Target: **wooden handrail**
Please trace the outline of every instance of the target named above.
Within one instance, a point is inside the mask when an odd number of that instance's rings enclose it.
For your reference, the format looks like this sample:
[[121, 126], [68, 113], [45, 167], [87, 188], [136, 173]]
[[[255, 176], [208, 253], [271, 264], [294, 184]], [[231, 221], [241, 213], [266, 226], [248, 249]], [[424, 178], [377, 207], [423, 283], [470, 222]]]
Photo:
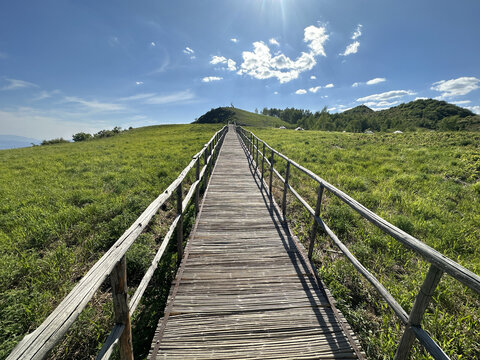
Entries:
[[[319, 225], [352, 263], [357, 270], [369, 281], [406, 326], [402, 340], [395, 356], [395, 360], [407, 360], [413, 341], [412, 335], [416, 337], [430, 354], [436, 359], [448, 359], [448, 357], [428, 334], [421, 328], [420, 323], [427, 305], [430, 300], [443, 272], [448, 274], [476, 292], [480, 294], [480, 277], [474, 273], [385, 220], [346, 194], [317, 175], [271, 147], [264, 141], [238, 125], [235, 129], [245, 148], [249, 153], [249, 160], [254, 162], [257, 157], [255, 171], [257, 173], [258, 163], [258, 156], [262, 157], [262, 170], [261, 175], [262, 187], [264, 182], [263, 165], [265, 161], [270, 167], [270, 176], [268, 189], [269, 195], [272, 199], [272, 175], [275, 174], [284, 185], [282, 208], [283, 215], [286, 216], [286, 193], [288, 189], [300, 202], [312, 216], [314, 220], [311, 231], [309, 249], [309, 258], [311, 259], [317, 226]], [[329, 191], [356, 211], [363, 217], [410, 249], [416, 252], [431, 264], [431, 269], [427, 275], [410, 314], [408, 314], [381, 283], [364, 267], [323, 221], [320, 216], [320, 206], [324, 188]], [[288, 182], [288, 177], [291, 171], [290, 166], [296, 168], [317, 182], [319, 186], [315, 211]], [[285, 178], [274, 168], [273, 159], [274, 154], [287, 162], [286, 174]], [[266, 148], [271, 151], [270, 162], [267, 158]], [[262, 151], [260, 150], [259, 141], [262, 145]]]
[[[200, 184], [203, 177], [206, 184], [215, 154], [219, 151], [228, 127], [224, 126], [221, 130], [215, 133], [199, 152], [193, 156], [192, 160], [166, 190], [156, 198], [114, 244], [90, 269], [86, 274], [39, 327], [20, 341], [7, 358], [8, 360], [19, 359], [43, 359], [47, 354], [60, 340], [73, 323], [102, 284], [120, 262], [127, 251], [147, 226], [152, 218], [160, 208], [177, 190], [190, 172], [204, 155], [205, 163], [178, 210], [182, 214], [177, 214], [170, 229], [160, 247], [151, 266], [145, 275], [129, 305], [130, 315], [135, 310], [172, 235], [179, 222], [181, 217]], [[103, 358], [108, 358], [113, 346], [126, 328], [123, 324], [117, 324], [113, 329], [106, 344], [99, 355]], [[208, 154], [207, 149], [211, 150]]]

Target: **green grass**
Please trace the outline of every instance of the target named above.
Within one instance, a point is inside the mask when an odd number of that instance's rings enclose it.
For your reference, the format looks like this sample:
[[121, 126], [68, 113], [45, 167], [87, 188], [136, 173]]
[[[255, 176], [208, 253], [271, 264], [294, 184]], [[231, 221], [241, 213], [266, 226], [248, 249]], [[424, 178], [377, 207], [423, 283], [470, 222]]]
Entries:
[[[134, 129], [114, 137], [92, 141], [0, 151], [0, 268], [0, 359], [4, 359], [22, 337], [36, 328], [94, 263], [138, 217], [153, 199], [168, 186], [221, 125], [173, 125]], [[51, 358], [84, 358], [95, 353], [110, 330], [112, 309], [107, 281], [58, 348], [52, 353]], [[129, 285], [138, 284], [151, 259], [168, 222], [168, 215], [162, 214], [155, 218], [147, 233], [143, 234], [127, 254]], [[169, 292], [169, 282], [174, 273], [175, 255], [172, 250], [160, 266], [159, 274], [154, 281], [157, 289], [149, 289], [143, 307], [152, 311], [146, 317], [142, 311], [133, 324], [148, 323], [151, 329], [163, 309], [152, 306], [158, 298], [164, 299]], [[134, 339], [140, 358], [148, 351], [148, 339]]]
[[[387, 220], [476, 273], [480, 275], [480, 136], [475, 133], [456, 133], [360, 134], [311, 131], [300, 132], [285, 130], [251, 128], [254, 133], [275, 148], [345, 192]], [[428, 264], [420, 257], [380, 231], [327, 191], [321, 210], [322, 217], [354, 254], [386, 287], [406, 310], [410, 310], [416, 295], [428, 269]], [[315, 261], [322, 276], [337, 300], [339, 306], [360, 337], [368, 359], [390, 359], [394, 356], [403, 328], [393, 313], [364, 279], [354, 269], [327, 237], [318, 235], [315, 251]], [[448, 355], [454, 358], [471, 359], [480, 357], [480, 296], [445, 274], [425, 315], [424, 325]], [[305, 244], [312, 220], [300, 204], [289, 196], [288, 207], [290, 225]], [[292, 170], [290, 182], [311, 205], [315, 205], [317, 185], [297, 170]], [[412, 359], [429, 358], [417, 344]], [[283, 187], [277, 182], [275, 189], [277, 200], [281, 199]], [[279, 160], [276, 164], [284, 174], [286, 164]]]
[[281, 126], [285, 126], [287, 128], [292, 128], [292, 125], [278, 118], [270, 116], [258, 114], [235, 108], [231, 110], [235, 112], [233, 119], [238, 124], [243, 126], [266, 127], [275, 127], [277, 128]]

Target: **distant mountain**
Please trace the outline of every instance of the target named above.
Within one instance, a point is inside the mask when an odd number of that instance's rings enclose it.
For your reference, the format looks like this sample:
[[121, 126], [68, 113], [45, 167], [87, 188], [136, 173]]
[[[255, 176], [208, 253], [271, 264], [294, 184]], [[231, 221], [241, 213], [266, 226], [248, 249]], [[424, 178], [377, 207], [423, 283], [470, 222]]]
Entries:
[[197, 119], [194, 123], [223, 123], [234, 122], [240, 125], [244, 126], [267, 127], [278, 127], [283, 126], [288, 127], [292, 127], [292, 125], [276, 117], [258, 114], [235, 108], [231, 107], [221, 107], [214, 109], [212, 109]]
[[32, 142], [34, 144], [39, 144], [40, 140], [36, 139], [13, 135], [0, 135], [0, 149], [8, 149], [26, 147], [32, 146]]

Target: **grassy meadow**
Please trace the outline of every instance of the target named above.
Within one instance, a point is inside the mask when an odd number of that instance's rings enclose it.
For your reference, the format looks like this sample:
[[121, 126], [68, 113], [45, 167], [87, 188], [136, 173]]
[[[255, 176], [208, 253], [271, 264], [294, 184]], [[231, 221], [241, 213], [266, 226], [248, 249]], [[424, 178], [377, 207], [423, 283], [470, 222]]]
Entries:
[[[0, 269], [0, 359], [4, 359], [24, 335], [34, 330], [95, 262], [106, 251], [143, 211], [178, 175], [221, 125], [173, 125], [148, 127], [130, 130], [114, 137], [82, 142], [0, 151]], [[88, 358], [95, 355], [112, 326], [112, 307], [107, 281], [70, 331], [63, 342], [49, 357], [54, 359]], [[168, 215], [159, 215], [146, 233], [141, 235], [127, 255], [129, 285], [138, 284], [153, 256], [161, 237], [165, 232]], [[154, 305], [157, 297], [165, 298], [169, 290], [169, 282], [175, 271], [175, 255], [173, 250], [159, 266], [159, 274], [154, 280], [158, 286], [157, 290], [148, 289], [142, 307], [150, 311], [141, 312], [134, 320], [134, 330], [137, 323], [148, 324], [149, 329], [156, 326], [162, 306]], [[133, 345], [139, 349], [135, 356], [142, 359], [147, 353], [152, 334], [138, 333]]]
[[[249, 128], [258, 136], [276, 149], [317, 174], [387, 220], [476, 273], [480, 273], [480, 134], [465, 132], [415, 132], [400, 134], [377, 133], [369, 134]], [[380, 280], [406, 310], [410, 311], [429, 266], [422, 258], [379, 230], [327, 191], [324, 195], [321, 216], [360, 261]], [[338, 302], [339, 306], [359, 336], [369, 359], [393, 359], [403, 328], [394, 314], [328, 238], [320, 233], [315, 250], [315, 261], [322, 277]], [[424, 326], [449, 356], [455, 359], [469, 359], [480, 358], [480, 296], [445, 274], [424, 317]], [[292, 197], [287, 200], [290, 225], [305, 245], [312, 220], [299, 202]], [[314, 208], [318, 185], [292, 167], [290, 182]], [[411, 357], [416, 360], [429, 358], [417, 344]], [[278, 181], [273, 189], [280, 204], [283, 187]], [[277, 160], [276, 164], [284, 175], [285, 162]]]

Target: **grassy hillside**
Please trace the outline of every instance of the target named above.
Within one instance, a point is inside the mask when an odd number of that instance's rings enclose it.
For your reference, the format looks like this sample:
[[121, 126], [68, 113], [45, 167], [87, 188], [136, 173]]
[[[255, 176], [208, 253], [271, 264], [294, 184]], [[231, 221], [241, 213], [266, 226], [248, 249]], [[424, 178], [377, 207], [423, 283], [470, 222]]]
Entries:
[[229, 107], [222, 107], [213, 109], [208, 112], [197, 119], [195, 123], [203, 124], [212, 123], [219, 123], [226, 124], [229, 122], [235, 122], [239, 125], [245, 126], [264, 127], [277, 127], [283, 126], [292, 128], [292, 125], [276, 117], [258, 114], [235, 108]]
[[[309, 131], [250, 129], [277, 149], [338, 187], [387, 220], [476, 273], [480, 273], [480, 134], [467, 132], [445, 133], [363, 134]], [[321, 213], [326, 222], [367, 268], [373, 272], [406, 310], [410, 310], [416, 295], [428, 269], [428, 265], [417, 255], [363, 219], [340, 200], [326, 192]], [[368, 283], [353, 268], [328, 238], [319, 236], [315, 253], [315, 260], [326, 283], [338, 301], [340, 307], [361, 338], [369, 359], [392, 359], [401, 334], [401, 324]], [[480, 358], [480, 296], [445, 274], [425, 317], [425, 327], [452, 358], [472, 359]], [[306, 241], [312, 220], [298, 202], [291, 198], [288, 204], [291, 225], [302, 240]], [[290, 182], [311, 205], [315, 204], [317, 186], [309, 178], [292, 169]], [[413, 359], [427, 359], [417, 345]], [[279, 201], [284, 187], [277, 183], [275, 190]], [[285, 164], [277, 158], [282, 174], [285, 170]]]
[[[158, 194], [170, 184], [220, 126], [216, 125], [175, 125], [171, 126], [156, 126], [134, 129], [110, 138], [82, 142], [0, 151], [0, 286], [0, 359], [4, 358], [24, 335], [36, 328], [88, 269], [119, 237]], [[111, 302], [107, 284], [97, 296], [80, 321], [67, 336], [62, 347], [55, 352], [54, 358], [85, 358], [94, 353], [98, 343], [104, 339], [111, 326]], [[128, 261], [129, 286], [135, 286], [142, 277], [142, 273], [153, 257], [158, 237], [166, 232], [159, 218], [152, 225], [149, 232], [142, 235], [132, 250], [127, 253]], [[157, 307], [147, 320], [155, 326], [155, 315], [159, 316]], [[173, 274], [167, 258], [165, 265], [169, 276]], [[169, 285], [165, 282], [163, 291], [168, 293]], [[138, 338], [134, 340], [136, 347], [143, 339]], [[166, 279], [156, 279], [160, 283]]]

